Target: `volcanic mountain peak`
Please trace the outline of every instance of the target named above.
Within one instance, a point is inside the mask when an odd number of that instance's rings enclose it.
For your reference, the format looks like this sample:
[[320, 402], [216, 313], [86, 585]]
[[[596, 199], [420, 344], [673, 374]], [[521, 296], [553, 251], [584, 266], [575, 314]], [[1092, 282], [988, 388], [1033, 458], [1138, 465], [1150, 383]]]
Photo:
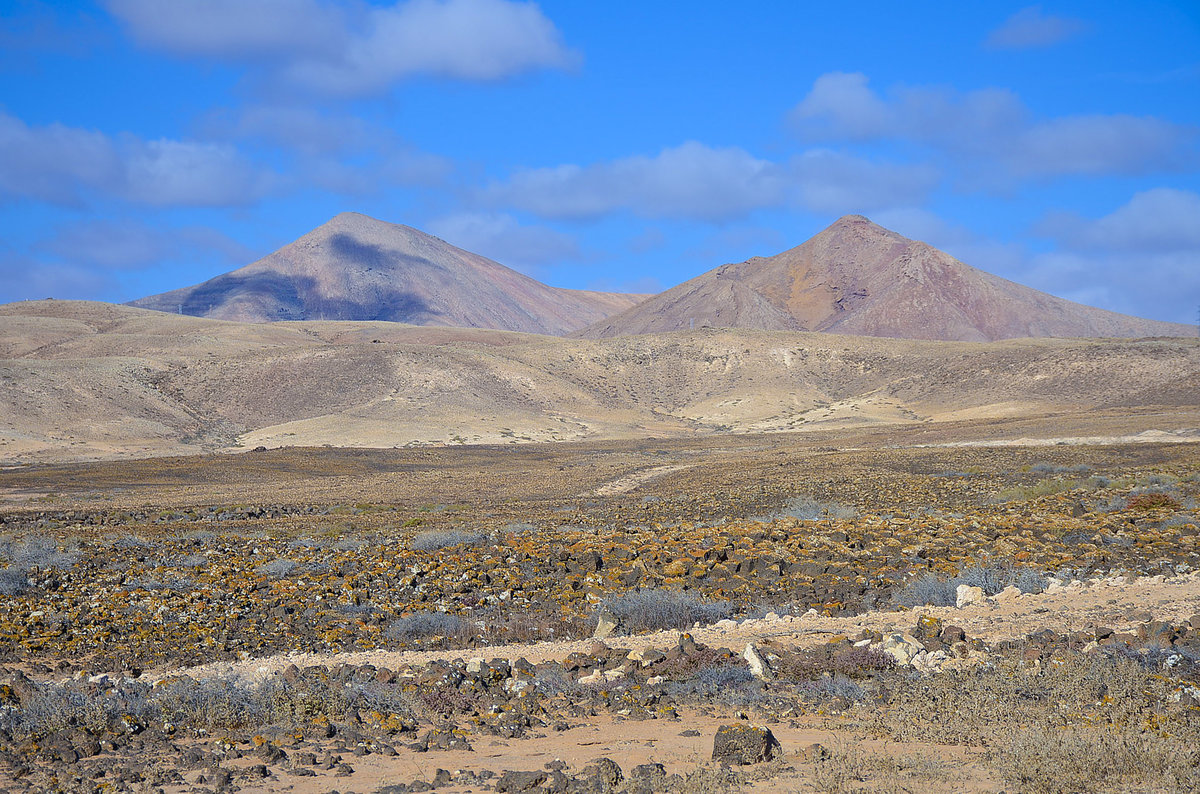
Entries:
[[1131, 317], [1074, 303], [978, 270], [923, 242], [910, 240], [859, 215], [846, 215], [799, 246], [770, 257], [754, 257], [744, 262], [721, 266], [576, 333], [580, 337], [604, 337], [682, 330], [699, 326], [818, 331], [870, 336], [963, 341], [985, 341], [1023, 337], [1125, 337], [1185, 335], [1190, 329], [1186, 326]]
[[203, 283], [130, 302], [134, 306], [191, 315], [251, 322], [283, 320], [387, 320], [414, 324], [489, 328], [562, 335], [634, 304], [646, 296], [570, 290], [551, 287], [493, 261], [458, 248], [416, 229], [347, 211], [277, 251], [249, 265]]

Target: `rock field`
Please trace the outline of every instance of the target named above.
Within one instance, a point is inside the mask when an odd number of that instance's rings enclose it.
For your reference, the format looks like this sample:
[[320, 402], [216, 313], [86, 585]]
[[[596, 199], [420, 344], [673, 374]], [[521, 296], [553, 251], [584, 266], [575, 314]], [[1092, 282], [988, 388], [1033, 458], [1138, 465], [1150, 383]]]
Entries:
[[[438, 477], [386, 499], [366, 486], [347, 503], [307, 498], [320, 489], [293, 471], [250, 487], [253, 502], [219, 502], [220, 482], [184, 501], [166, 485], [125, 493], [102, 486], [106, 465], [42, 473], [52, 497], [23, 485], [28, 475], [0, 473], [11, 500], [0, 512], [0, 788], [12, 791], [503, 791], [1192, 790], [1200, 784], [1200, 469], [1195, 445], [984, 450], [791, 451], [767, 444], [707, 468], [676, 448], [653, 465], [668, 471], [598, 492], [559, 458], [486, 500], [466, 499]], [[489, 477], [472, 452], [453, 481], [470, 482], [468, 464]], [[609, 483], [646, 469], [611, 467]]]

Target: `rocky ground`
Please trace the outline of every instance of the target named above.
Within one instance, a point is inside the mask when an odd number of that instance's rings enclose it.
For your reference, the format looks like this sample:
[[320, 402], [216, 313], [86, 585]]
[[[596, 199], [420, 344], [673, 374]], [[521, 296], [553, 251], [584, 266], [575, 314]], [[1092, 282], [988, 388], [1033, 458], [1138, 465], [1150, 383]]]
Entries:
[[[205, 486], [194, 461], [164, 462], [143, 481], [114, 464], [0, 473], [9, 501], [0, 512], [0, 681], [0, 765], [8, 790], [162, 791], [497, 791], [1191, 790], [1200, 784], [1200, 548], [1200, 450], [1191, 444], [1056, 448], [820, 450], [743, 438], [717, 461], [684, 444], [648, 451], [613, 447], [489, 459], [481, 450], [414, 452], [403, 480], [370, 478], [399, 471], [398, 452], [348, 460], [313, 450], [331, 475], [300, 466], [300, 451], [266, 453], [242, 503], [220, 500], [230, 471], [215, 457]], [[353, 502], [311, 498], [335, 490]]]

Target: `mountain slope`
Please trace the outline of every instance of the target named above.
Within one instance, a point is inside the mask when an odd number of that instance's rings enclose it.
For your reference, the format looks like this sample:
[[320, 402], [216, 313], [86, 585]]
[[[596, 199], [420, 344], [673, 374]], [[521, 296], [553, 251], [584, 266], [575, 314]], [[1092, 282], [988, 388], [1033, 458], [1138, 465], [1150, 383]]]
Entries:
[[410, 227], [387, 223], [354, 213], [343, 213], [292, 243], [251, 264], [197, 285], [132, 301], [131, 306], [188, 315], [246, 322], [290, 320], [386, 320], [421, 325], [487, 328], [556, 335], [575, 330], [634, 304], [646, 296], [560, 289], [549, 286], [488, 259], [466, 251]]
[[739, 264], [723, 265], [575, 333], [576, 337], [595, 338], [673, 331], [705, 326], [814, 331], [896, 338], [968, 341], [986, 341], [1025, 337], [1127, 337], [1192, 335], [1190, 326], [1135, 318], [1067, 301], [975, 269], [934, 248], [878, 226], [860, 215], [842, 218], [800, 246], [768, 258], [756, 257]]

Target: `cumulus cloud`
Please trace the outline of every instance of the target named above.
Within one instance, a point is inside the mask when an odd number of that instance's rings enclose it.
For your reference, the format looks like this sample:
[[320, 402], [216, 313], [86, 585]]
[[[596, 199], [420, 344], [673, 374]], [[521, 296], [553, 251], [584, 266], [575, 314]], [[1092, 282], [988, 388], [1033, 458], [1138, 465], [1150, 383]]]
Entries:
[[813, 138], [837, 137], [855, 139], [870, 139], [883, 135], [892, 122], [892, 109], [869, 87], [867, 75], [860, 73], [833, 72], [819, 76], [806, 96], [793, 110], [791, 115], [793, 122]]
[[1006, 20], [1002, 25], [991, 32], [984, 43], [990, 49], [1026, 49], [1050, 46], [1073, 37], [1087, 29], [1086, 23], [1080, 19], [1044, 14], [1040, 6], [1035, 5], [1021, 9]]
[[875, 162], [845, 154], [823, 150], [812, 150], [798, 157], [790, 164], [792, 187], [798, 204], [811, 211], [833, 214], [870, 212], [877, 209], [911, 205], [920, 202], [937, 183], [940, 174], [928, 165], [913, 165]]
[[330, 110], [280, 104], [249, 105], [236, 111], [225, 109], [208, 114], [198, 125], [205, 135], [220, 141], [269, 147], [273, 154], [288, 159], [286, 172], [294, 176], [279, 181], [285, 186], [312, 185], [333, 192], [357, 196], [373, 194], [397, 185], [443, 185], [455, 166], [446, 158], [416, 149], [390, 130], [361, 118]]
[[459, 213], [435, 219], [426, 224], [430, 232], [463, 249], [481, 254], [515, 269], [527, 271], [580, 258], [578, 243], [570, 236], [547, 227], [522, 225], [510, 215], [502, 213]]
[[24, 256], [14, 255], [10, 252], [0, 251], [0, 303], [48, 298], [95, 300], [115, 289], [115, 282], [109, 274], [99, 273], [90, 268], [68, 265], [40, 263]]
[[904, 141], [919, 143], [956, 160], [968, 179], [988, 186], [1021, 178], [1069, 175], [1134, 175], [1194, 168], [1200, 160], [1194, 130], [1159, 118], [1099, 114], [1037, 119], [1014, 93], [1000, 88], [965, 92], [933, 87], [898, 87], [884, 96], [874, 91], [862, 73], [829, 73], [818, 78], [809, 92], [790, 114], [791, 124], [807, 140]]
[[494, 183], [481, 192], [478, 199], [492, 206], [515, 207], [547, 218], [584, 219], [625, 211], [647, 218], [677, 218], [727, 223], [764, 208], [794, 206], [826, 213], [861, 211], [919, 201], [937, 180], [937, 173], [928, 167], [879, 163], [827, 150], [812, 150], [783, 163], [760, 159], [737, 147], [717, 148], [691, 141], [650, 156], [639, 155], [585, 166], [572, 164], [518, 171], [506, 181]]
[[35, 245], [36, 250], [49, 254], [71, 265], [92, 266], [117, 270], [130, 270], [143, 268], [166, 261], [216, 261], [243, 264], [254, 258], [252, 251], [219, 231], [205, 227], [168, 228], [127, 219], [114, 220], [90, 220], [61, 226], [54, 236]]
[[648, 217], [680, 217], [721, 220], [738, 217], [758, 208], [782, 204], [787, 184], [784, 172], [777, 164], [756, 158], [738, 147], [714, 148], [695, 142], [665, 149], [653, 157], [639, 155], [587, 166], [571, 164], [518, 171], [507, 182], [491, 184], [480, 196], [487, 203], [514, 207], [550, 218], [593, 218], [623, 209]]
[[1200, 259], [1200, 194], [1191, 191], [1168, 188], [1156, 188], [1135, 194], [1128, 202], [1107, 215], [1091, 220], [1074, 213], [1058, 213], [1050, 215], [1037, 226], [1038, 233], [1078, 250], [1097, 252], [1142, 253], [1191, 253]]
[[35, 127], [0, 111], [0, 195], [30, 198], [63, 205], [81, 205], [88, 194], [97, 193], [155, 206], [226, 206], [250, 203], [264, 194], [271, 178], [248, 163], [229, 145], [164, 139], [146, 140], [130, 135], [111, 136], [56, 123]]
[[1182, 323], [1194, 323], [1196, 315], [1196, 295], [1200, 293], [1200, 250], [1168, 252], [1100, 251], [1059, 250], [1032, 255], [1020, 277], [1023, 282], [1040, 289], [1083, 303], [1136, 316]]
[[155, 0], [107, 0], [108, 11], [123, 21], [135, 39], [180, 55], [219, 58], [261, 68], [300, 87], [337, 95], [374, 93], [417, 73], [466, 80], [495, 80], [540, 68], [567, 68], [578, 62], [578, 55], [566, 47], [557, 28], [534, 3], [509, 0], [409, 0], [384, 7], [309, 0], [177, 0], [168, 4]]
[[358, 150], [378, 148], [391, 138], [391, 133], [355, 116], [322, 111], [312, 106], [273, 104], [258, 104], [242, 107], [235, 111], [227, 109], [214, 111], [201, 120], [199, 127], [207, 137], [223, 140], [251, 140], [279, 146], [310, 156], [337, 154]]

